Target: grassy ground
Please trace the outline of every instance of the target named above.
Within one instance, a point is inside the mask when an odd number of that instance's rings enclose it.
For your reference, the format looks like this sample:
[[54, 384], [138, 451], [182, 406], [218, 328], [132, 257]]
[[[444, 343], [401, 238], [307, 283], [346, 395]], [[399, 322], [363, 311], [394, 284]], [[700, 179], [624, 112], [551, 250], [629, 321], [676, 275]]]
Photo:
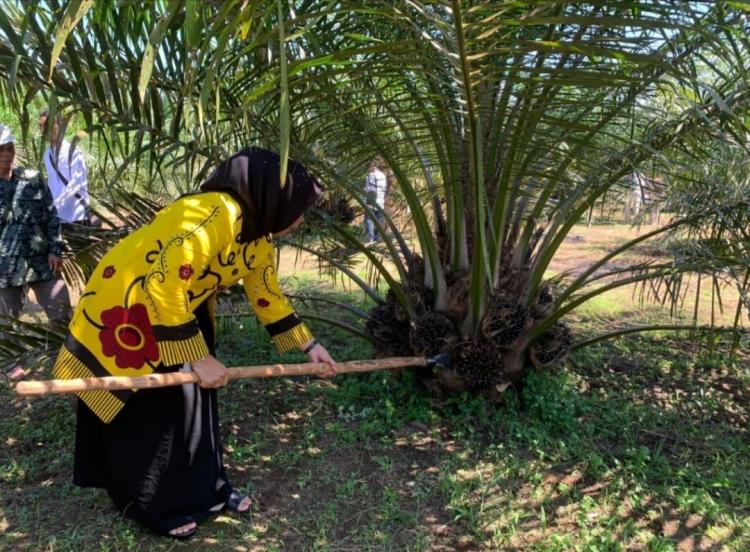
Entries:
[[[746, 357], [729, 366], [720, 350], [698, 340], [657, 334], [601, 344], [578, 352], [555, 373], [532, 374], [521, 391], [509, 395], [507, 404], [498, 408], [470, 396], [437, 399], [428, 395], [410, 373], [342, 376], [330, 381], [314, 379], [245, 380], [221, 391], [226, 464], [235, 484], [248, 490], [255, 500], [251, 516], [222, 515], [201, 526], [198, 537], [186, 545], [152, 536], [113, 512], [102, 491], [76, 488], [70, 483], [73, 427], [72, 398], [55, 396], [21, 401], [5, 386], [0, 391], [0, 549], [33, 551], [184, 550], [270, 551], [449, 550], [651, 550], [750, 550], [750, 373]], [[243, 317], [222, 317], [220, 355], [230, 366], [278, 361], [254, 320]], [[632, 319], [664, 317], [658, 309], [641, 310], [615, 295], [578, 311], [574, 319], [579, 331], [588, 332], [594, 323], [601, 329], [626, 315]], [[367, 344], [334, 329], [317, 327], [317, 333], [339, 361], [370, 356]], [[303, 274], [289, 284], [308, 289], [315, 278]], [[337, 289], [338, 298], [357, 305], [361, 296]], [[291, 354], [285, 360], [303, 360]]]

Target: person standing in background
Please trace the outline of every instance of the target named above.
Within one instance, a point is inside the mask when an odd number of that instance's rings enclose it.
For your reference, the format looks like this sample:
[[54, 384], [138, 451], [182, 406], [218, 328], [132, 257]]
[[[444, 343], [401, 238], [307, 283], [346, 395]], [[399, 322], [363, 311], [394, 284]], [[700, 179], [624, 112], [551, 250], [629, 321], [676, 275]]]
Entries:
[[60, 133], [60, 117], [56, 116], [52, 128], [45, 132], [48, 122], [48, 111], [43, 111], [39, 118], [39, 126], [45, 139], [49, 140], [49, 145], [46, 149], [43, 156], [47, 174], [47, 184], [53, 197], [58, 216], [63, 223], [90, 225], [90, 204], [84, 155], [81, 149], [76, 147], [71, 151], [71, 145]]
[[[378, 222], [382, 225], [383, 221], [383, 210], [385, 206], [385, 200], [387, 184], [387, 180], [386, 176], [380, 169], [375, 161], [369, 163], [369, 172], [366, 178], [365, 185], [368, 206], [372, 209]], [[366, 215], [365, 220], [365, 230], [368, 242], [368, 245], [378, 242], [380, 238], [376, 227], [373, 220], [370, 216]]]
[[[32, 289], [38, 303], [42, 306], [50, 322], [68, 323], [70, 300], [66, 284], [61, 278], [63, 241], [61, 235], [61, 227], [50, 191], [44, 183], [39, 172], [13, 166], [15, 158], [15, 140], [9, 126], [0, 124], [0, 330], [11, 324], [20, 314], [28, 288]], [[6, 373], [10, 380], [22, 379], [27, 373], [23, 364], [14, 364]]]

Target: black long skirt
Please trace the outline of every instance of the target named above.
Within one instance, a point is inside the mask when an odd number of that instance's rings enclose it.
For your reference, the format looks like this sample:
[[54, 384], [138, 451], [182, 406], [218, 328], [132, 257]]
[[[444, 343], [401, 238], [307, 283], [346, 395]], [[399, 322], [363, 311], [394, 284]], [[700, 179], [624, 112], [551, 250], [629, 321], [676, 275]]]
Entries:
[[[108, 424], [104, 424], [82, 401], [78, 401], [74, 472], [74, 483], [79, 486], [105, 488], [118, 511], [161, 534], [192, 521], [198, 522], [213, 514], [217, 507], [227, 501], [232, 489], [228, 481], [223, 464], [218, 415], [216, 390], [201, 388], [193, 383], [180, 386], [140, 390], [131, 397], [117, 416]], [[198, 318], [213, 353], [213, 328], [204, 328], [205, 319]]]

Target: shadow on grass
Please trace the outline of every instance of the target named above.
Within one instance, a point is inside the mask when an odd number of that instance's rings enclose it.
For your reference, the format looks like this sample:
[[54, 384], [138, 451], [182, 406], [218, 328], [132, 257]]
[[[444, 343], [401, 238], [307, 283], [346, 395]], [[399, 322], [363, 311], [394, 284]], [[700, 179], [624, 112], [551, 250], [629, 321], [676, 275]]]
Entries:
[[[556, 374], [531, 374], [523, 390], [500, 408], [468, 395], [437, 400], [425, 394], [412, 374], [343, 376], [332, 381], [313, 379], [246, 380], [229, 386], [221, 395], [226, 464], [236, 486], [247, 488], [256, 501], [249, 519], [222, 515], [201, 527], [198, 539], [179, 549], [267, 550], [748, 550], [750, 543], [750, 447], [747, 373], [726, 367], [681, 343], [635, 337], [587, 349], [574, 357], [566, 370]], [[174, 543], [153, 536], [114, 514], [103, 491], [76, 489], [70, 482], [73, 429], [72, 398], [57, 396], [22, 401], [3, 388], [0, 427], [0, 548], [6, 550], [171, 550]], [[222, 353], [232, 364], [273, 362], [278, 359], [247, 327], [222, 341]], [[335, 349], [338, 359], [367, 355], [366, 345], [349, 340]]]

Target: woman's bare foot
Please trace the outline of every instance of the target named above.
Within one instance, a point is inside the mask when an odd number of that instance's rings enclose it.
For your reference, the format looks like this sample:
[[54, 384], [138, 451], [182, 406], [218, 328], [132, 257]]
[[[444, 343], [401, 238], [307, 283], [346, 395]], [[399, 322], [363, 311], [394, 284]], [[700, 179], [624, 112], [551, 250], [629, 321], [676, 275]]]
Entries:
[[249, 496], [244, 496], [240, 502], [237, 506], [237, 512], [242, 513], [243, 513], [247, 512], [250, 508], [252, 504], [252, 501]]
[[252, 502], [249, 496], [244, 493], [237, 490], [232, 490], [226, 504], [228, 509], [243, 514], [249, 512]]
[[180, 538], [178, 537], [184, 536], [193, 532], [194, 532], [197, 526], [196, 522], [193, 521], [183, 525], [175, 528], [169, 531], [169, 535]]

